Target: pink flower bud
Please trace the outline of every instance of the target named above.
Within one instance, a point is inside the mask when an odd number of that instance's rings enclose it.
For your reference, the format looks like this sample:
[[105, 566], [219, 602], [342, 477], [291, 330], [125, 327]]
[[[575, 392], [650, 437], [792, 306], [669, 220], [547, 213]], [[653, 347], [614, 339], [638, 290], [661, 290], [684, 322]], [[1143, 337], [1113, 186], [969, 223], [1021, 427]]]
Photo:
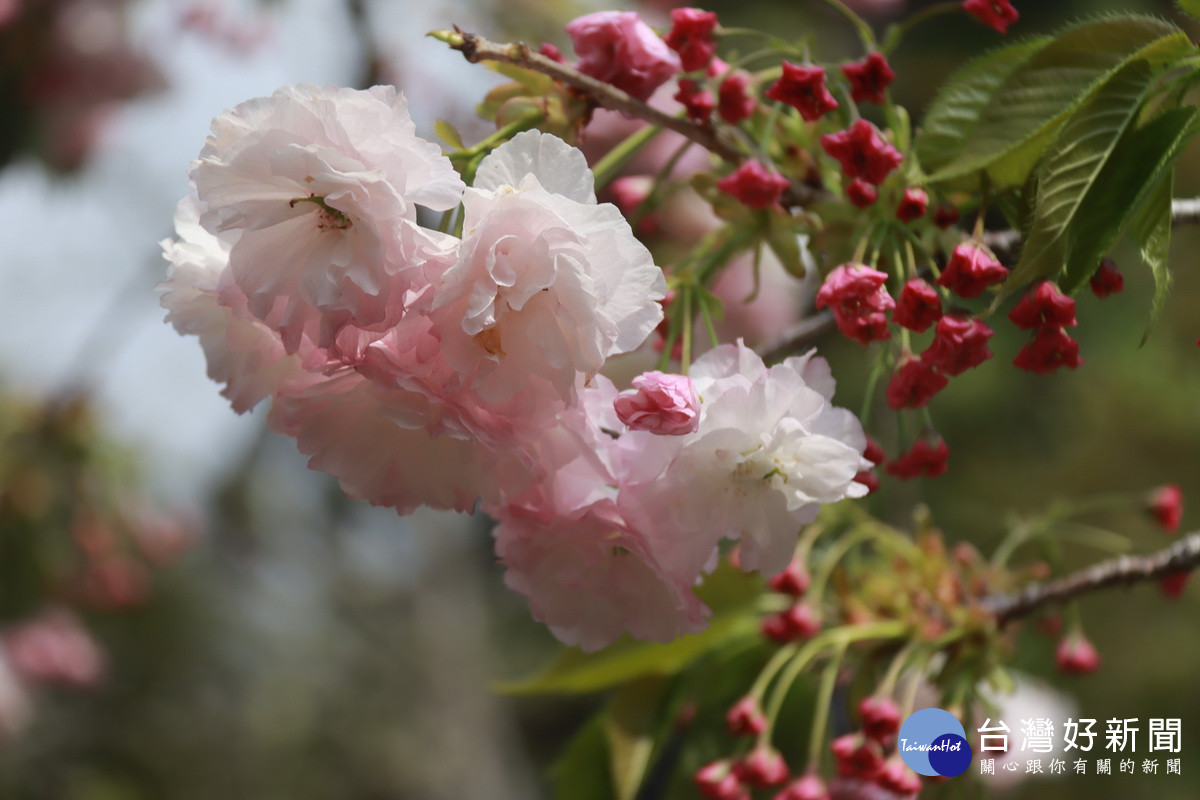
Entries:
[[898, 797], [914, 796], [922, 789], [921, 779], [899, 759], [894, 759], [887, 762], [875, 779], [875, 784]]
[[599, 11], [582, 16], [567, 24], [566, 30], [573, 42], [579, 61], [576, 67], [580, 72], [619, 88], [639, 100], [647, 100], [656, 89], [680, 71], [680, 59], [642, 19], [636, 12]]
[[964, 298], [979, 297], [988, 286], [1004, 279], [1009, 271], [989, 252], [976, 242], [964, 242], [956, 246], [945, 268], [936, 282]]
[[726, 716], [726, 725], [730, 733], [735, 736], [756, 736], [766, 729], [767, 720], [760, 708], [758, 701], [752, 697], [748, 696], [741, 699], [731, 707]]
[[778, 173], [768, 169], [756, 160], [747, 160], [738, 169], [717, 182], [718, 189], [734, 197], [747, 206], [754, 209], [763, 209], [776, 204], [783, 191], [788, 187], [788, 180]]
[[1182, 520], [1182, 491], [1178, 485], [1171, 484], [1159, 487], [1153, 490], [1146, 496], [1145, 505], [1146, 509], [1160, 526], [1169, 534], [1177, 533]]
[[740, 778], [733, 772], [731, 762], [724, 760], [718, 760], [705, 765], [694, 774], [693, 779], [701, 796], [710, 800], [749, 800], [749, 794], [741, 782]]
[[1081, 633], [1075, 633], [1067, 636], [1061, 640], [1056, 652], [1056, 663], [1059, 671], [1068, 674], [1085, 674], [1093, 672], [1099, 668], [1101, 661], [1097, 651], [1087, 638]]
[[766, 788], [783, 784], [789, 776], [788, 768], [781, 754], [777, 751], [765, 746], [758, 746], [734, 765], [735, 772], [743, 782], [757, 788]]
[[881, 743], [885, 742], [899, 731], [901, 722], [901, 713], [897, 704], [891, 698], [871, 696], [862, 700], [859, 705], [859, 712], [863, 725], [863, 733], [868, 738]]
[[619, 418], [632, 430], [640, 430], [662, 435], [683, 435], [695, 432], [699, 424], [700, 404], [693, 381], [687, 376], [650, 371], [633, 379], [632, 383], [635, 388], [618, 395], [614, 401], [614, 407]]
[[839, 328], [848, 337], [865, 345], [872, 341], [885, 340], [890, 337], [886, 313], [896, 306], [885, 287], [887, 274], [861, 264], [847, 263], [837, 267], [829, 273], [818, 292], [815, 304], [818, 309], [829, 305]]
[[992, 357], [987, 340], [995, 334], [983, 321], [977, 318], [968, 319], [953, 315], [945, 315], [938, 322], [934, 339], [926, 350], [922, 353], [921, 360], [929, 366], [948, 376], [955, 376], [982, 363]]
[[789, 784], [780, 792], [776, 794], [773, 800], [830, 800], [830, 793], [824, 781], [817, 774], [809, 773]]
[[836, 739], [831, 743], [830, 748], [836, 760], [838, 773], [841, 777], [872, 781], [883, 771], [884, 759], [877, 743], [866, 739], [860, 734], [847, 734]]
[[928, 197], [925, 191], [914, 187], [907, 188], [897, 208], [896, 215], [901, 222], [909, 222], [925, 215], [928, 204]]

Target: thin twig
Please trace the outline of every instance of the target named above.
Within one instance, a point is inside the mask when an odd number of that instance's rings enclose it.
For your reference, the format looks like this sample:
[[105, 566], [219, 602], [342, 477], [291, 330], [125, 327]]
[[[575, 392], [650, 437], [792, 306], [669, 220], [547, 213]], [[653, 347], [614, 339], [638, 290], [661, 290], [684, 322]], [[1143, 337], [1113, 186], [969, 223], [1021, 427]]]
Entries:
[[1170, 547], [1155, 553], [1141, 556], [1124, 555], [1095, 564], [1060, 578], [1031, 584], [1019, 592], [985, 598], [983, 606], [996, 616], [998, 624], [1003, 625], [1028, 615], [1048, 604], [1060, 604], [1075, 597], [1115, 585], [1127, 585], [1152, 580], [1171, 573], [1191, 569], [1200, 565], [1200, 532], [1194, 532], [1182, 538]]

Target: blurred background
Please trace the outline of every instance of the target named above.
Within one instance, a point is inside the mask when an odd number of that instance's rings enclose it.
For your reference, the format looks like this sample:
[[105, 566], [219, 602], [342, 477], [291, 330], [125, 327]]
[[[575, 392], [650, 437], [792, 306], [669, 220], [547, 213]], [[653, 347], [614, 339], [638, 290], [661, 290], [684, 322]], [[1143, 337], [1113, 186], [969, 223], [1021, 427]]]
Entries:
[[[308, 471], [292, 443], [264, 432], [263, 410], [238, 418], [206, 377], [201, 348], [163, 323], [154, 286], [164, 276], [159, 247], [213, 116], [286, 83], [398, 84], [425, 136], [438, 118], [449, 119], [471, 141], [489, 132], [472, 109], [496, 78], [422, 34], [455, 24], [499, 40], [552, 41], [570, 54], [562, 23], [599, 5], [527, 0], [344, 0], [0, 0], [0, 434], [0, 798], [99, 800], [338, 797], [371, 800], [550, 797], [546, 768], [597, 701], [593, 698], [509, 699], [492, 693], [492, 682], [528, 673], [558, 647], [502, 582], [484, 520], [424, 512], [408, 518], [346, 500], [327, 476]], [[1176, 230], [1174, 291], [1149, 343], [1139, 349], [1153, 288], [1134, 251], [1116, 253], [1128, 288], [1105, 301], [1080, 295], [1078, 336], [1086, 366], [1075, 372], [1040, 378], [1008, 367], [1023, 338], [1005, 325], [991, 344], [996, 360], [961, 377], [934, 402], [935, 419], [953, 454], [948, 475], [918, 484], [889, 482], [870, 501], [876, 514], [903, 519], [914, 501], [926, 499], [949, 538], [993, 549], [1009, 515], [1042, 510], [1060, 497], [1183, 486], [1185, 531], [1196, 528], [1200, 480], [1200, 276], [1194, 262], [1200, 229]], [[1074, 702], [1077, 717], [1182, 717], [1182, 776], [1046, 777], [1003, 790], [999, 782], [957, 784], [956, 795], [1193, 798], [1200, 792], [1200, 590], [1190, 586], [1176, 602], [1147, 585], [1095, 595], [1084, 603], [1084, 625], [1105, 659], [1098, 674], [1066, 680], [1053, 672], [1054, 639], [1023, 631], [1017, 667], [1067, 693], [1028, 707], [1025, 716], [1055, 716], [1051, 703]], [[987, 28], [955, 14], [917, 31], [894, 56], [896, 100], [918, 115], [949, 70], [1002, 40]], [[818, 1], [705, 3], [726, 25], [766, 28], [780, 35], [816, 35], [822, 62], [857, 58], [859, 46], [843, 20]], [[1110, 9], [1168, 16], [1196, 34], [1169, 0], [1017, 1], [1022, 16], [1010, 37], [1050, 31], [1069, 21]], [[863, 388], [860, 348], [835, 336], [821, 345], [840, 381], [839, 403], [857, 409]], [[1146, 552], [1168, 542], [1134, 507], [1088, 520], [1128, 535]], [[930, 4], [903, 0], [857, 0], [853, 4], [878, 24]], [[1200, 151], [1184, 158], [1176, 196], [1200, 195]], [[660, 26], [674, 4], [655, 0], [640, 9]], [[1067, 560], [1081, 565], [1107, 554], [1078, 548]]]

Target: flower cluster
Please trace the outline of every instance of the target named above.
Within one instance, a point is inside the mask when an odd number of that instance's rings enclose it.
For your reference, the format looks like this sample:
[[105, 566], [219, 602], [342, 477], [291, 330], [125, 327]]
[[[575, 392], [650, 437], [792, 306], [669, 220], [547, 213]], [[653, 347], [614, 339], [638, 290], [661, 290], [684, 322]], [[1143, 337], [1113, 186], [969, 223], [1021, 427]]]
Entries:
[[[171, 269], [162, 303], [180, 332], [199, 336], [213, 377], [239, 412], [271, 398], [270, 426], [295, 439], [312, 467], [336, 475], [347, 494], [406, 513], [421, 505], [469, 512], [478, 502], [496, 521], [496, 548], [511, 588], [528, 596], [533, 614], [567, 642], [595, 650], [627, 632], [663, 641], [703, 627], [706, 611], [692, 590], [724, 538], [740, 540], [745, 567], [775, 573], [787, 564], [798, 528], [814, 518], [819, 505], [866, 492], [853, 478], [864, 468], [862, 428], [852, 415], [831, 405], [833, 382], [823, 361], [807, 355], [769, 368], [743, 344], [718, 347], [694, 362], [689, 377], [647, 372], [623, 395], [600, 372], [610, 356], [638, 348], [662, 320], [664, 276], [614, 205], [596, 203], [583, 154], [552, 135], [528, 131], [497, 147], [479, 163], [468, 188], [435, 145], [418, 137], [402, 96], [383, 86], [363, 92], [298, 85], [241, 105], [219, 117], [192, 173], [195, 192], [178, 208], [177, 239], [163, 244]], [[461, 237], [421, 226], [417, 206], [446, 213], [461, 203]]]

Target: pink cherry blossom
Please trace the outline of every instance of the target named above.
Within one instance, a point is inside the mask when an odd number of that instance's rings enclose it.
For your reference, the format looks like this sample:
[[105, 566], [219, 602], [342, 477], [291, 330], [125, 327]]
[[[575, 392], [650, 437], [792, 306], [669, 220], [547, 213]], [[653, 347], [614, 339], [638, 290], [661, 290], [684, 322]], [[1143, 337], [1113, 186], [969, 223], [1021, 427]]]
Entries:
[[213, 234], [241, 233], [230, 245], [230, 270], [253, 315], [280, 332], [287, 352], [296, 352], [306, 336], [326, 346], [344, 324], [381, 329], [394, 324], [406, 305], [406, 293], [438, 279], [453, 239], [416, 225], [416, 205], [443, 211], [457, 205], [464, 185], [437, 146], [417, 136], [403, 96], [383, 85], [364, 91], [303, 85], [284, 87], [270, 97], [247, 101], [214, 120], [211, 134], [191, 172], [202, 207], [201, 223]]
[[693, 363], [690, 373], [703, 400], [701, 420], [696, 433], [668, 438], [634, 430], [622, 436], [617, 446], [631, 462], [618, 498], [623, 515], [654, 538], [657, 551], [682, 574], [699, 575], [721, 538], [739, 539], [742, 567], [774, 575], [785, 568], [793, 555], [795, 530], [814, 519], [821, 504], [865, 495], [866, 487], [853, 481], [855, 474], [870, 465], [861, 456], [867, 442], [860, 423], [851, 413], [830, 404], [833, 388], [826, 363], [810, 354], [767, 368], [757, 354], [740, 344], [716, 347]]
[[505, 401], [535, 382], [544, 382], [566, 402], [572, 401], [577, 373], [595, 374], [612, 354], [632, 351], [644, 341], [663, 317], [658, 302], [666, 293], [664, 276], [615, 205], [596, 204], [583, 154], [552, 135], [529, 130], [498, 148], [480, 164], [475, 185], [465, 194], [465, 235], [455, 264], [445, 272], [430, 314], [446, 360], [487, 401]]

